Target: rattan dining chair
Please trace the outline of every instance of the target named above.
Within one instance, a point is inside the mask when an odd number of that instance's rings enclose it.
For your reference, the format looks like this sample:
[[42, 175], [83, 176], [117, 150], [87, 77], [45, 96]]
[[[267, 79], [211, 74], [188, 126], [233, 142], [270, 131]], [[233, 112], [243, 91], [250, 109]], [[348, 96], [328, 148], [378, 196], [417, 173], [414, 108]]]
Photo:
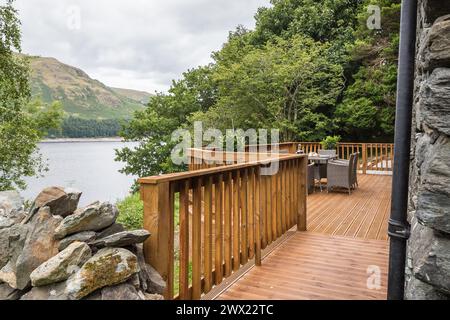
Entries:
[[338, 187], [347, 189], [350, 195], [353, 188], [354, 182], [354, 176], [353, 171], [355, 154], [352, 154], [349, 159], [348, 163], [340, 161], [329, 161], [327, 168], [327, 193], [334, 189], [332, 188]]

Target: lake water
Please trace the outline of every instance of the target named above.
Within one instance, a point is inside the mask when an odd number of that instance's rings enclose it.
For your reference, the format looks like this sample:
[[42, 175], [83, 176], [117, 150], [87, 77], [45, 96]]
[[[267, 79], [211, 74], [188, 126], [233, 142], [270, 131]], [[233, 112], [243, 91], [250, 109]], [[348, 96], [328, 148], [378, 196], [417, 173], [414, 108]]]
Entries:
[[132, 185], [135, 177], [129, 176], [119, 173], [119, 171], [125, 164], [114, 161], [115, 155], [114, 149], [130, 146], [137, 145], [134, 143], [85, 141], [87, 142], [60, 142], [40, 143], [39, 147], [44, 159], [49, 159], [47, 160], [49, 170], [43, 178], [27, 178], [28, 187], [21, 195], [26, 199], [34, 199], [39, 192], [44, 188], [50, 186], [58, 186], [75, 188], [83, 192], [80, 202], [80, 206], [84, 206], [96, 201], [108, 201], [115, 203], [118, 199], [122, 199], [129, 194]]

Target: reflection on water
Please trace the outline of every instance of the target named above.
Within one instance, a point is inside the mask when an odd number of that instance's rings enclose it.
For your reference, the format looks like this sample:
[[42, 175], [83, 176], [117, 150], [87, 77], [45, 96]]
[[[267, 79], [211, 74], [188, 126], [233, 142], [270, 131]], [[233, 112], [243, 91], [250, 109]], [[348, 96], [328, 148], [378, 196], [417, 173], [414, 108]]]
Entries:
[[50, 186], [55, 186], [72, 187], [81, 190], [83, 194], [79, 204], [83, 206], [98, 200], [114, 202], [126, 196], [129, 192], [135, 177], [125, 175], [118, 172], [124, 164], [114, 161], [115, 154], [113, 149], [136, 145], [135, 143], [112, 142], [96, 142], [90, 141], [83, 142], [41, 143], [39, 146], [44, 159], [48, 159], [49, 170], [43, 178], [27, 178], [28, 188], [21, 193], [25, 199], [31, 200], [44, 188]]

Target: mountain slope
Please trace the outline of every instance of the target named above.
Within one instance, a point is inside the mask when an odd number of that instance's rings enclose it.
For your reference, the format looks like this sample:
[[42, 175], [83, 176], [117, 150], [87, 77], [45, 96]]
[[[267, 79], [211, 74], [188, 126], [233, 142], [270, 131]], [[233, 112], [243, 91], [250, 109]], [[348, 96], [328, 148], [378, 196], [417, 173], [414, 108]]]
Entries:
[[148, 104], [148, 103], [150, 99], [153, 95], [147, 92], [128, 89], [110, 87], [113, 91], [121, 95], [133, 100], [138, 101], [143, 104]]
[[87, 119], [121, 119], [130, 118], [134, 111], [144, 108], [144, 105], [151, 95], [147, 93], [132, 90], [111, 88], [98, 81], [91, 78], [82, 70], [62, 63], [53, 58], [37, 57], [30, 57], [30, 65], [32, 70], [31, 79], [32, 96], [40, 96], [44, 102], [51, 102], [58, 99], [63, 105], [64, 111], [69, 115], [76, 116]]

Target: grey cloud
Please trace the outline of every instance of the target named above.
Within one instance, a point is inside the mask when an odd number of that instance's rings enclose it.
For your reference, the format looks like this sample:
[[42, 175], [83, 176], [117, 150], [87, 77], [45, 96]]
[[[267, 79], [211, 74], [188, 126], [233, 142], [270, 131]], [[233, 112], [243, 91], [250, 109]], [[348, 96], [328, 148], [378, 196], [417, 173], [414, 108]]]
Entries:
[[[109, 85], [126, 87], [150, 91], [168, 89], [173, 78], [177, 78], [184, 71], [190, 68], [209, 63], [211, 52], [219, 49], [231, 30], [239, 24], [252, 28], [254, 24], [254, 14], [259, 6], [269, 6], [269, 0], [156, 0], [149, 1], [139, 0], [126, 1], [114, 0], [32, 0], [16, 0], [23, 26], [23, 49], [24, 53], [52, 56], [66, 63], [82, 68], [90, 75]], [[80, 11], [80, 28], [75, 30], [72, 7]]]

